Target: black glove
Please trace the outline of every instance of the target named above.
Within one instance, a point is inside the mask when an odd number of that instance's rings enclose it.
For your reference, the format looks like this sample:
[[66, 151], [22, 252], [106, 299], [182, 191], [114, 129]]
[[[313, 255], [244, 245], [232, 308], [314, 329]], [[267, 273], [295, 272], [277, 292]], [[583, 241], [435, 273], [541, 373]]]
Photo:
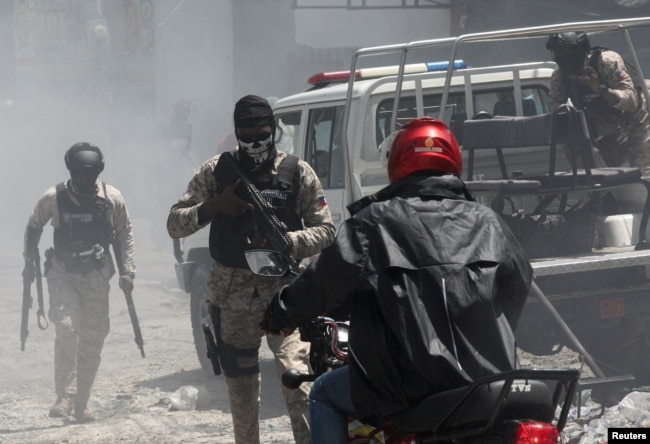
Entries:
[[126, 292], [130, 292], [134, 289], [133, 277], [128, 274], [124, 274], [126, 275], [121, 275], [119, 278], [119, 288]]
[[210, 220], [220, 213], [232, 216], [242, 216], [245, 212], [254, 209], [253, 205], [242, 199], [237, 195], [235, 191], [242, 181], [239, 179], [224, 189], [222, 193], [213, 198], [207, 200], [199, 207], [198, 214], [199, 221], [206, 220]]
[[282, 331], [290, 330], [296, 328], [296, 325], [290, 317], [285, 309], [281, 305], [280, 301], [281, 291], [275, 295], [267, 307], [263, 319], [260, 323], [260, 327], [266, 332], [272, 334], [278, 334]]

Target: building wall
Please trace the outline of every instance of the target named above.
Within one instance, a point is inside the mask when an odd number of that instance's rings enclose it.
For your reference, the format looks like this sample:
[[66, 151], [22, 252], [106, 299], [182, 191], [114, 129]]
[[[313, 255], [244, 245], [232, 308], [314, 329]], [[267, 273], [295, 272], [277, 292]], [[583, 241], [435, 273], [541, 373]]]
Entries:
[[192, 101], [191, 121], [194, 129], [192, 144], [199, 161], [215, 154], [218, 141], [231, 127], [231, 105], [233, 101], [234, 67], [233, 44], [234, 38], [233, 3], [229, 0], [188, 0], [179, 5], [178, 0], [158, 0], [156, 13], [158, 25], [156, 39], [157, 61], [157, 112], [161, 119], [168, 119], [171, 115], [175, 102], [183, 99]]
[[[406, 42], [448, 36], [452, 28], [449, 8], [398, 8], [365, 10], [294, 8], [294, 0], [233, 0], [235, 80], [234, 89], [238, 95], [253, 91], [266, 96], [283, 96], [303, 91], [307, 86], [307, 78], [317, 72], [350, 69], [353, 52], [362, 47]], [[320, 5], [331, 6], [332, 2], [323, 0]]]

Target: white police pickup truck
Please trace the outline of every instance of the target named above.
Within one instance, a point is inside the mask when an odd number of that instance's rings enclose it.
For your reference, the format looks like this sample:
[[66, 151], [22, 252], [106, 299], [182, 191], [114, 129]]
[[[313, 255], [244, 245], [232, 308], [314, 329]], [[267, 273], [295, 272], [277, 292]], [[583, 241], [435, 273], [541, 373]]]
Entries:
[[[309, 161], [322, 181], [335, 223], [340, 224], [347, 216], [346, 205], [387, 185], [387, 172], [378, 159], [377, 147], [402, 120], [427, 115], [445, 120], [463, 147], [464, 178], [480, 200], [498, 210], [522, 236], [521, 241], [531, 254], [536, 278], [535, 291], [518, 325], [517, 336], [522, 349], [538, 354], [550, 354], [565, 345], [581, 353], [599, 379], [629, 379], [630, 373], [646, 383], [650, 376], [650, 250], [646, 250], [649, 186], [634, 169], [611, 170], [599, 168], [598, 157], [587, 137], [583, 114], [566, 105], [561, 113], [551, 113], [548, 102], [549, 81], [556, 64], [550, 61], [513, 63], [508, 65], [471, 67], [458, 57], [459, 48], [467, 44], [482, 43], [499, 50], [512, 41], [535, 38], [542, 49], [548, 35], [554, 32], [579, 31], [618, 36], [621, 54], [626, 47], [628, 56], [641, 72], [631, 38], [637, 28], [650, 27], [650, 18], [575, 23], [465, 35], [457, 37], [362, 49], [354, 55], [351, 71], [316, 74], [310, 78], [310, 90], [279, 100], [274, 107], [279, 130], [277, 143], [281, 149]], [[176, 269], [180, 287], [191, 294], [192, 320], [198, 356], [204, 369], [211, 371], [200, 326], [205, 316], [204, 301], [209, 298], [205, 284], [212, 263], [207, 249], [207, 230], [200, 231], [176, 249]], [[448, 48], [448, 61], [432, 63], [406, 63], [407, 54], [432, 48]], [[400, 55], [400, 65], [357, 69], [358, 61], [390, 53]], [[565, 151], [587, 155], [580, 169], [573, 170]]]

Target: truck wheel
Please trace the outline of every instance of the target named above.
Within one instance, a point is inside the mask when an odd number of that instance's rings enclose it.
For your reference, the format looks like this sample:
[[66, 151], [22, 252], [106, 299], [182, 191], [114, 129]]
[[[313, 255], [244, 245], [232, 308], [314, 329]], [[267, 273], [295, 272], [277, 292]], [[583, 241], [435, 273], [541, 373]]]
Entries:
[[195, 347], [198, 359], [204, 372], [210, 376], [214, 376], [212, 365], [207, 355], [207, 348], [204, 335], [202, 328], [202, 324], [206, 322], [212, 325], [207, 309], [207, 302], [212, 298], [208, 286], [208, 281], [210, 274], [209, 266], [199, 265], [194, 274], [192, 280], [192, 288], [190, 296], [191, 323]]

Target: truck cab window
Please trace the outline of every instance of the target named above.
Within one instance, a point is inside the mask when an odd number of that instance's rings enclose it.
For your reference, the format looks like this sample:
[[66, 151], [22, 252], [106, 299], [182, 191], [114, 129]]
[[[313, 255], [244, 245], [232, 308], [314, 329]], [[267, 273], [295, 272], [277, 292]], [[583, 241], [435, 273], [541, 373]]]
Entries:
[[299, 154], [296, 149], [298, 145], [298, 131], [301, 121], [301, 111], [295, 111], [276, 115], [277, 130], [275, 143], [278, 150], [294, 155], [299, 156]]
[[308, 116], [307, 135], [307, 148], [306, 159], [315, 170], [324, 188], [328, 189], [337, 188], [344, 188], [344, 168], [341, 135], [341, 128], [343, 112], [343, 106], [311, 109]]

